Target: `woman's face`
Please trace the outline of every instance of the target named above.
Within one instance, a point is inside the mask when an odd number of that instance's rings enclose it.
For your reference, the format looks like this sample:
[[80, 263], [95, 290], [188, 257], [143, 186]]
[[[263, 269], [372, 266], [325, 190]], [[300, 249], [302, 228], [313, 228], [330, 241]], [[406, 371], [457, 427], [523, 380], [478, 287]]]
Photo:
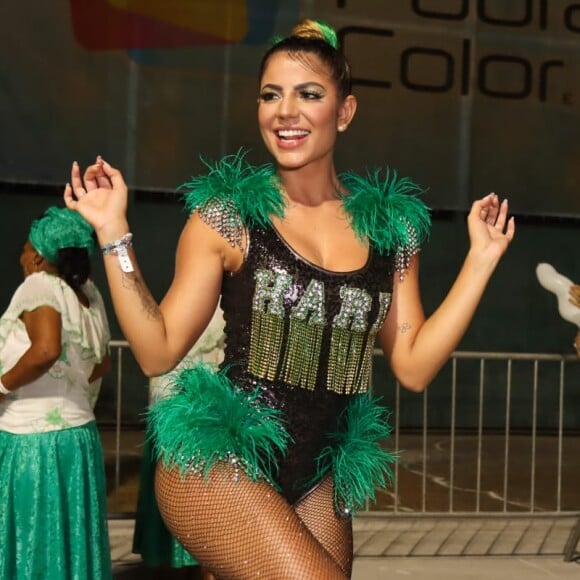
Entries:
[[344, 101], [340, 99], [335, 84], [323, 65], [315, 55], [302, 55], [309, 60], [305, 63], [281, 50], [270, 57], [261, 80], [258, 113], [259, 126], [263, 140], [280, 167], [288, 169], [297, 169], [321, 161], [332, 161], [333, 152], [338, 124], [344, 123], [345, 111], [353, 97], [348, 97]]
[[24, 245], [21, 253], [20, 260], [20, 264], [23, 271], [24, 277], [26, 277], [36, 271], [37, 271], [38, 252], [34, 248], [31, 243], [27, 240]]

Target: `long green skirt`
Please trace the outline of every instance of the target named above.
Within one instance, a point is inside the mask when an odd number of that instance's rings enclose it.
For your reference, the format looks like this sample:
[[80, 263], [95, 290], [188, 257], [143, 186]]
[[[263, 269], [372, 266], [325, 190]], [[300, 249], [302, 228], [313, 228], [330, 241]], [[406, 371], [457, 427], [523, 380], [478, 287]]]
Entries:
[[101, 443], [95, 423], [91, 422], [83, 426], [44, 433], [19, 435], [0, 431], [0, 580], [60, 580], [64, 579], [93, 580], [106, 580], [112, 578], [112, 570], [106, 512], [106, 487]]
[[163, 521], [159, 511], [154, 491], [154, 475], [156, 466], [151, 443], [148, 438], [144, 445], [140, 477], [140, 481], [133, 547], [133, 552], [141, 555], [145, 564], [152, 567], [163, 566], [178, 568], [197, 565], [197, 562], [170, 533]]

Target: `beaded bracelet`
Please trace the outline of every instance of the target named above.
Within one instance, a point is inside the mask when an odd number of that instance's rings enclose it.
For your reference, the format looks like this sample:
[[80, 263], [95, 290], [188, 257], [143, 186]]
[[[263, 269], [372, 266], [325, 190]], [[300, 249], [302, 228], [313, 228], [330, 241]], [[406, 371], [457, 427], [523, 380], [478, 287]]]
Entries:
[[120, 238], [104, 245], [100, 247], [104, 255], [117, 255], [122, 271], [127, 273], [135, 271], [133, 265], [127, 251], [133, 244], [132, 243], [133, 234], [130, 231]]
[[0, 380], [0, 394], [3, 395], [9, 395], [11, 392], [12, 391], [7, 388], [6, 388], [2, 382], [1, 377]]
[[103, 255], [116, 255], [119, 249], [124, 247], [125, 248], [132, 246], [132, 242], [133, 234], [129, 232], [118, 239], [103, 245], [101, 248]]

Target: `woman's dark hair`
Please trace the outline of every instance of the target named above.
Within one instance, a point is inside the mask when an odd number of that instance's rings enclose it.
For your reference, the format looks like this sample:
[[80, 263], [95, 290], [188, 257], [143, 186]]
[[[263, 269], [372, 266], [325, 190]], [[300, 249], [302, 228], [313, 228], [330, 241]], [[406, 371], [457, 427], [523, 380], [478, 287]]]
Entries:
[[340, 98], [344, 99], [351, 93], [352, 85], [350, 66], [345, 56], [337, 47], [336, 34], [328, 25], [312, 20], [305, 20], [293, 28], [291, 35], [276, 42], [264, 55], [260, 64], [259, 79], [261, 80], [270, 57], [274, 54], [280, 52], [286, 52], [291, 56], [301, 61], [308, 66], [313, 67], [312, 63], [306, 57], [310, 54], [317, 56], [327, 68], [338, 90]]
[[59, 249], [58, 253], [56, 266], [59, 276], [65, 280], [73, 290], [78, 291], [87, 280], [91, 273], [91, 265], [88, 251], [86, 248], [70, 247]]

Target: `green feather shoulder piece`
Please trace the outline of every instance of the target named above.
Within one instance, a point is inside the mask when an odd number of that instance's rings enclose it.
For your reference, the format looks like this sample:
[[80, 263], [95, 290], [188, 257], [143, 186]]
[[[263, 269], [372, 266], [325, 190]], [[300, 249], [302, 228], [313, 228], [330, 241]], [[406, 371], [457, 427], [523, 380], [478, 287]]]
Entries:
[[362, 239], [369, 239], [382, 255], [403, 249], [412, 242], [422, 244], [428, 236], [430, 228], [430, 219], [429, 210], [423, 201], [417, 197], [425, 191], [409, 178], [399, 178], [397, 172], [387, 167], [383, 178], [380, 168], [363, 177], [351, 172], [341, 174], [340, 179], [349, 192], [344, 198], [344, 208], [350, 216], [354, 232]]
[[205, 209], [208, 204], [216, 204], [223, 207], [234, 208], [245, 226], [257, 225], [265, 226], [271, 223], [270, 219], [272, 215], [283, 216], [285, 204], [279, 190], [279, 179], [271, 164], [256, 166], [249, 164], [245, 159], [247, 151], [240, 149], [237, 153], [225, 156], [214, 164], [201, 159], [209, 172], [196, 177], [181, 186], [186, 209], [191, 213], [197, 209]]

